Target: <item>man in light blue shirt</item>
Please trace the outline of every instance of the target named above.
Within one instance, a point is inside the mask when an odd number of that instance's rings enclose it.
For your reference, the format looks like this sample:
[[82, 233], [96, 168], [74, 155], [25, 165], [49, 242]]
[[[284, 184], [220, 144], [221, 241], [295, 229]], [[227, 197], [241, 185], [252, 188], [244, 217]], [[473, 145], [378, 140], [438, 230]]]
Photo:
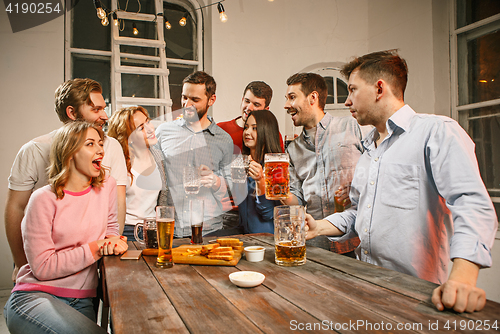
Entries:
[[[190, 199], [204, 199], [204, 214], [203, 235], [216, 232], [222, 229], [222, 215], [224, 211], [222, 200], [227, 194], [227, 188], [230, 184], [230, 166], [232, 157], [233, 145], [231, 138], [226, 132], [216, 125], [212, 118], [207, 115], [208, 108], [214, 104], [216, 99], [215, 91], [216, 85], [215, 80], [205, 72], [199, 71], [192, 73], [184, 79], [181, 101], [184, 108], [183, 118], [174, 121], [161, 124], [156, 131], [159, 145], [165, 156], [167, 175], [167, 180], [171, 196], [169, 201], [174, 203], [176, 214], [176, 220], [174, 233], [175, 237], [187, 237], [191, 235], [189, 203]], [[201, 186], [198, 195], [186, 195], [183, 184], [183, 168], [188, 165], [199, 168], [201, 177]]]
[[[344, 212], [328, 216], [323, 220], [316, 221], [308, 216], [308, 239], [318, 235], [339, 236], [359, 235], [361, 243], [355, 251], [358, 259], [440, 284], [434, 291], [432, 299], [438, 310], [452, 308], [458, 312], [472, 312], [482, 310], [486, 301], [485, 291], [476, 287], [479, 268], [492, 266], [491, 250], [498, 224], [493, 205], [481, 178], [474, 152], [474, 144], [465, 131], [453, 120], [443, 116], [416, 114], [404, 101], [403, 96], [407, 80], [407, 63], [394, 52], [385, 51], [372, 53], [356, 59], [344, 66], [342, 72], [349, 80], [348, 88], [349, 94], [346, 104], [360, 125], [371, 125], [375, 127], [367, 136], [363, 143], [365, 151], [357, 164], [350, 194], [352, 207]], [[449, 277], [447, 265], [451, 257], [453, 264]]]
[[[327, 86], [323, 77], [314, 73], [296, 73], [287, 79], [288, 87], [286, 97], [285, 107], [295, 126], [303, 126], [303, 132], [290, 143], [286, 150], [290, 158], [290, 191], [291, 195], [286, 201], [287, 205], [299, 204], [307, 207], [307, 212], [312, 215], [315, 219], [319, 219], [335, 212], [334, 196], [340, 186], [348, 186], [351, 182], [356, 164], [362, 152], [360, 127], [352, 117], [336, 117], [324, 112], [327, 96]], [[306, 244], [331, 250], [329, 240], [325, 237], [311, 240]], [[359, 242], [356, 238], [348, 243], [355, 245], [343, 252], [351, 252]]]

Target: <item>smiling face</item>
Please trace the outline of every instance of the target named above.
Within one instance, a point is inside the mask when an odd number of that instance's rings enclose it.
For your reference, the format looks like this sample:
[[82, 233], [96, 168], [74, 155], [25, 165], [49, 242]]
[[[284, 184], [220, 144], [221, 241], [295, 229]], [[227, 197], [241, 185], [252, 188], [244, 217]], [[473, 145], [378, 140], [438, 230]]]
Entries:
[[251, 151], [256, 149], [257, 141], [257, 126], [255, 118], [253, 115], [250, 115], [247, 120], [244, 126], [243, 136], [243, 140], [246, 147], [248, 147]]
[[195, 107], [197, 114], [189, 110], [185, 110], [184, 116], [187, 121], [191, 122], [195, 122], [205, 117], [207, 113], [209, 107], [212, 106], [215, 101], [215, 94], [207, 98], [205, 84], [200, 84], [184, 83], [182, 91], [181, 103], [184, 108]]
[[133, 116], [135, 128], [136, 128], [131, 135], [131, 140], [134, 141], [132, 137], [138, 136], [136, 141], [140, 141], [140, 137], [147, 143], [147, 147], [151, 147], [157, 143], [157, 139], [155, 135], [155, 131], [154, 127], [151, 123], [149, 118], [143, 113], [140, 111], [136, 111]]
[[93, 106], [86, 103], [80, 106], [79, 110], [76, 113], [76, 119], [83, 120], [93, 123], [102, 128], [103, 125], [107, 122], [108, 118], [105, 112], [106, 103], [101, 93], [97, 92], [91, 92], [90, 96]]
[[71, 173], [81, 177], [90, 179], [98, 177], [100, 173], [102, 159], [104, 155], [103, 142], [98, 132], [93, 128], [88, 128], [83, 145], [73, 156], [71, 159], [70, 166]]
[[284, 107], [287, 111], [288, 114], [292, 116], [292, 120], [295, 126], [305, 126], [306, 128], [310, 128], [315, 127], [317, 123], [315, 118], [315, 114], [308, 98], [301, 90], [301, 84], [296, 84], [292, 85], [289, 85], [287, 90], [285, 106]]
[[254, 95], [251, 90], [248, 89], [242, 99], [241, 106], [240, 105], [241, 114], [243, 122], [247, 121], [248, 115], [251, 111], [256, 110], [269, 109], [269, 106], [265, 107], [266, 102], [265, 98], [259, 98]]

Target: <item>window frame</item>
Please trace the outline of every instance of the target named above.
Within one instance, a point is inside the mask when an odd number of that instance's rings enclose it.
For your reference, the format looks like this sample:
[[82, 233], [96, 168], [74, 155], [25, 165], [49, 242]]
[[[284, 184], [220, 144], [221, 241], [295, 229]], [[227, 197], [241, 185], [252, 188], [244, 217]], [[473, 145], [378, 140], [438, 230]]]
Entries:
[[[203, 14], [199, 4], [196, 0], [163, 0], [163, 2], [172, 3], [184, 7], [189, 14], [196, 20], [196, 35], [195, 35], [197, 46], [197, 60], [189, 60], [170, 58], [166, 58], [167, 68], [171, 65], [185, 65], [192, 66], [198, 70], [202, 70], [204, 66], [204, 43], [203, 34], [205, 21]], [[109, 58], [110, 63], [112, 62], [113, 48], [110, 44], [110, 51], [78, 48], [71, 47], [72, 37], [72, 21], [71, 17], [73, 13], [73, 9], [71, 5], [71, 0], [66, 0], [65, 4], [67, 8], [72, 8], [65, 12], [65, 33], [64, 37], [65, 51], [64, 76], [66, 81], [73, 78], [72, 67], [72, 59], [74, 54], [78, 54], [90, 59], [94, 57], [104, 57]], [[109, 117], [116, 107], [111, 105], [113, 99], [111, 98], [105, 110]], [[110, 96], [113, 96], [115, 89], [115, 83], [111, 78], [110, 72]], [[136, 55], [134, 60], [142, 60], [146, 63], [150, 61], [147, 56]], [[107, 26], [103, 26], [102, 29], [112, 29], [112, 22]], [[170, 94], [170, 79], [169, 81], [169, 96]], [[98, 20], [97, 15], [94, 19]]]
[[[491, 24], [500, 25], [500, 14], [496, 14], [482, 20], [457, 28], [457, 10], [458, 12], [457, 0], [450, 0], [451, 4], [450, 19], [450, 38], [451, 84], [451, 114], [453, 119], [457, 120], [462, 127], [469, 133], [469, 117], [467, 112], [472, 109], [476, 109], [484, 107], [496, 106], [500, 106], [500, 98], [491, 100], [473, 103], [469, 103], [460, 105], [459, 95], [468, 93], [466, 83], [459, 87], [462, 77], [467, 75], [467, 73], [459, 73], [459, 68], [458, 64], [460, 56], [459, 54], [459, 35], [464, 33], [473, 32], [472, 38], [484, 35], [485, 31], [495, 31], [494, 26], [489, 28], [487, 26]], [[500, 197], [489, 196], [493, 203], [500, 203]], [[496, 114], [483, 116], [486, 117], [495, 117]], [[482, 115], [474, 118], [474, 119], [482, 117]], [[484, 30], [482, 28], [489, 29]]]

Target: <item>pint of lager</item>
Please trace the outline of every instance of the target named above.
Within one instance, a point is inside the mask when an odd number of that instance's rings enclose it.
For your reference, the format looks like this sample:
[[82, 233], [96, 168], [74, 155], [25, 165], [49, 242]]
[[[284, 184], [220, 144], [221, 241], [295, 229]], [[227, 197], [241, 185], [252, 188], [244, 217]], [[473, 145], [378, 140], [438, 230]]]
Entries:
[[266, 153], [264, 160], [265, 164], [264, 168], [265, 186], [265, 195], [268, 200], [275, 200], [286, 199], [289, 194], [289, 157], [287, 153]]
[[156, 209], [157, 240], [158, 242], [158, 255], [156, 263], [156, 267], [161, 268], [170, 268], [173, 266], [172, 249], [172, 245], [174, 232], [175, 218], [175, 211], [173, 206], [158, 206]]
[[305, 227], [305, 210], [303, 206], [295, 205], [293, 206], [278, 206], [274, 208], [274, 227], [275, 249], [275, 263], [284, 266], [295, 266], [302, 265], [306, 262]]

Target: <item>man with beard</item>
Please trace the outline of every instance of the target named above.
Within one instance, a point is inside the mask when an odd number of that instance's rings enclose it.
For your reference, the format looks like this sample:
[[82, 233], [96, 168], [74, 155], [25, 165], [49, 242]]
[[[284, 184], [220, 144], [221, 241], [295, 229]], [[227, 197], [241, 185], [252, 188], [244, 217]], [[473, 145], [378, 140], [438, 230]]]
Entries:
[[[307, 212], [317, 219], [334, 213], [335, 209], [334, 196], [341, 186], [345, 189], [349, 188], [355, 166], [362, 152], [360, 127], [352, 117], [334, 117], [324, 112], [327, 96], [327, 88], [325, 80], [320, 75], [312, 73], [297, 73], [288, 78], [285, 107], [295, 126], [303, 126], [303, 131], [295, 140], [290, 143], [286, 150], [290, 158], [290, 188], [291, 196], [284, 202], [289, 205], [296, 204], [307, 206]], [[308, 245], [312, 245], [341, 253], [351, 253], [359, 241], [356, 239], [348, 241], [342, 245], [335, 243], [331, 245], [326, 237], [308, 241]], [[345, 205], [349, 205], [348, 192], [344, 190], [342, 200]]]
[[[49, 166], [49, 158], [52, 139], [57, 130], [34, 139], [25, 144], [19, 151], [13, 164], [9, 178], [9, 188], [5, 210], [5, 228], [15, 265], [13, 280], [15, 280], [18, 268], [27, 263], [21, 233], [21, 222], [24, 216], [24, 211], [32, 192], [48, 183], [47, 167]], [[94, 80], [77, 78], [65, 82], [58, 87], [55, 93], [55, 110], [61, 122], [66, 123], [76, 120], [84, 120], [96, 124], [102, 128], [108, 119], [105, 110], [106, 104], [102, 95], [102, 89], [100, 84]], [[102, 161], [102, 165], [110, 168], [109, 174], [114, 177], [117, 183], [118, 217], [118, 222], [120, 226], [120, 234], [123, 230], [125, 218], [127, 172], [125, 160], [121, 147], [117, 140], [106, 136], [104, 143], [104, 157]]]
[[[165, 156], [168, 183], [172, 200], [175, 207], [176, 217], [174, 236], [179, 238], [191, 236], [189, 201], [195, 198], [204, 200], [204, 206], [203, 235], [216, 232], [222, 229], [222, 200], [227, 194], [231, 161], [233, 148], [231, 137], [215, 123], [211, 117], [207, 115], [208, 108], [216, 102], [216, 84], [214, 78], [203, 71], [197, 71], [186, 77], [183, 81], [181, 102], [184, 109], [183, 117], [174, 121], [161, 124], [156, 131], [159, 145]], [[201, 186], [199, 192], [195, 195], [186, 195], [183, 184], [183, 170], [184, 166], [192, 166], [199, 169], [201, 177]]]

